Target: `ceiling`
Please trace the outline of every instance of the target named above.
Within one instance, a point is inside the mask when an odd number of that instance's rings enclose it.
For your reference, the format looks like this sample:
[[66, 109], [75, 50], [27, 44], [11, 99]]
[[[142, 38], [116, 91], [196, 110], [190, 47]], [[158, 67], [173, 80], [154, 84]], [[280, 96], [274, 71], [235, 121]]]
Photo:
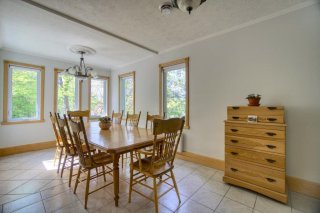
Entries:
[[[203, 37], [209, 36], [234, 27], [300, 4], [313, 1], [311, 0], [208, 0], [190, 15], [175, 9], [169, 16], [162, 16], [158, 8], [161, 3], [168, 0], [56, 0], [33, 0], [35, 2], [107, 31], [161, 53]], [[80, 58], [67, 50], [70, 45], [79, 44], [94, 48], [98, 54], [84, 58], [91, 65], [106, 68], [111, 68], [122, 66], [156, 54], [111, 36], [66, 19], [57, 15], [34, 6], [20, 0], [0, 0], [0, 48], [66, 61], [77, 62]]]

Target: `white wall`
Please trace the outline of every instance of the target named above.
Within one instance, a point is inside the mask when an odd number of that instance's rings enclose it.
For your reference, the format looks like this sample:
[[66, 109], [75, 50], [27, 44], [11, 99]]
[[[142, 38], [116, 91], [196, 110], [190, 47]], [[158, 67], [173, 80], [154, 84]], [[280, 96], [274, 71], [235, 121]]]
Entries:
[[[54, 68], [58, 68], [63, 69], [75, 64], [69, 63], [61, 62], [33, 56], [21, 54], [9, 51], [0, 50], [0, 121], [2, 121], [3, 115], [3, 60], [8, 60], [32, 64], [45, 66], [45, 95], [44, 107], [45, 123], [24, 124], [10, 125], [0, 125], [0, 148], [4, 147], [8, 147], [20, 145], [25, 144], [29, 144], [41, 142], [52, 141], [54, 140], [54, 136], [49, 116], [49, 111], [53, 112], [54, 83]], [[82, 101], [82, 109], [88, 109], [88, 92], [87, 81], [83, 81], [83, 88], [82, 92], [83, 96]], [[105, 76], [111, 73], [102, 69], [95, 69], [99, 74]]]
[[[136, 111], [142, 110], [142, 127], [147, 111], [158, 114], [158, 64], [188, 56], [190, 57], [190, 130], [185, 130], [186, 136], [186, 151], [203, 155], [218, 159], [224, 159], [224, 121], [226, 117], [226, 107], [230, 105], [247, 105], [246, 95], [252, 93], [262, 94], [262, 105], [284, 105], [286, 110], [287, 134], [287, 174], [293, 176], [320, 183], [320, 140], [320, 8], [319, 4], [278, 17], [215, 37], [163, 54], [157, 55], [149, 59], [112, 71], [112, 79], [117, 79], [117, 74], [136, 70]], [[112, 81], [112, 108], [117, 111], [118, 107], [117, 81]]]

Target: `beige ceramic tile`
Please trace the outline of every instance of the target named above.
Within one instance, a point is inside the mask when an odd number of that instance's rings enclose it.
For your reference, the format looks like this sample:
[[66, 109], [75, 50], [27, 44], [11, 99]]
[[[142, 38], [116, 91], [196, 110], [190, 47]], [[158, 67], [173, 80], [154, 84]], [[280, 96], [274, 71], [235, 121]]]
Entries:
[[224, 197], [220, 195], [210, 191], [203, 188], [202, 188], [194, 194], [191, 198], [192, 200], [201, 204], [213, 210], [215, 210], [223, 198]]
[[0, 196], [0, 205], [14, 201], [23, 197], [28, 196], [28, 194], [20, 194], [16, 195], [4, 195]]
[[74, 193], [69, 192], [66, 192], [59, 194], [55, 196], [48, 198], [50, 199], [43, 200], [43, 201], [45, 208], [46, 211], [49, 212], [55, 211], [72, 203], [77, 200], [76, 196], [72, 194]]
[[187, 202], [180, 207], [177, 211], [177, 213], [213, 213], [213, 210], [202, 205], [192, 200], [188, 200]]
[[[136, 211], [134, 212], [139, 213], [148, 213], [155, 212], [155, 209], [154, 204], [155, 203], [151, 202], [150, 203], [145, 206], [144, 206]], [[172, 213], [174, 212], [170, 210], [164, 206], [160, 204], [158, 206], [158, 212], [161, 213]]]
[[214, 180], [209, 180], [203, 187], [208, 190], [215, 193], [219, 194], [223, 196], [226, 194], [230, 187], [230, 185], [224, 183], [218, 182]]
[[289, 206], [273, 200], [269, 198], [259, 195], [258, 194], [255, 206], [255, 209], [263, 213], [290, 213], [291, 211], [291, 207]]
[[71, 191], [71, 187], [70, 189], [67, 184], [63, 184], [53, 187], [47, 189], [42, 191], [41, 192], [42, 199], [46, 199], [48, 198], [56, 195], [66, 191]]
[[29, 180], [42, 173], [44, 171], [38, 170], [21, 170], [20, 174], [16, 175], [15, 176], [10, 179], [12, 180]]
[[211, 180], [214, 180], [218, 182], [224, 183], [223, 180], [224, 172], [219, 170], [217, 170], [217, 171], [211, 178]]
[[41, 197], [39, 193], [34, 194], [30, 195], [29, 195], [14, 201], [9, 203], [7, 203], [3, 205], [3, 213], [7, 213], [15, 211], [30, 205], [35, 203], [41, 201]]
[[257, 194], [251, 191], [237, 187], [233, 187], [233, 185], [229, 190], [227, 194], [225, 195], [226, 197], [238, 202], [239, 202], [251, 208], [253, 208], [257, 197]]
[[180, 203], [179, 200], [175, 191], [176, 190], [170, 190], [169, 192], [159, 199], [159, 203], [166, 207], [172, 211], [174, 211], [176, 210], [186, 202], [187, 199], [188, 198], [180, 193], [180, 197], [181, 201]]
[[51, 181], [49, 180], [31, 180], [21, 185], [9, 193], [10, 194], [20, 194], [35, 193], [39, 191], [41, 191], [39, 190]]
[[232, 212], [241, 213], [250, 213], [254, 210], [251, 208], [235, 201], [231, 200], [227, 198], [224, 198], [216, 210], [216, 212], [223, 213], [234, 213]]
[[[85, 210], [81, 202], [80, 201], [76, 201], [56, 211], [55, 213], [85, 213], [89, 211]], [[103, 210], [106, 212], [106, 209]]]
[[33, 213], [31, 212], [38, 213], [45, 213], [45, 211], [42, 201], [35, 203], [31, 205], [25, 207], [14, 212], [15, 213]]
[[[18, 187], [24, 184], [25, 183], [27, 182], [25, 181], [21, 181], [22, 180], [18, 181], [0, 181], [0, 194], [6, 194]], [[16, 194], [18, 194], [17, 192]]]
[[21, 170], [1, 170], [0, 173], [0, 180], [11, 180], [11, 178], [21, 173], [22, 172], [24, 171]]

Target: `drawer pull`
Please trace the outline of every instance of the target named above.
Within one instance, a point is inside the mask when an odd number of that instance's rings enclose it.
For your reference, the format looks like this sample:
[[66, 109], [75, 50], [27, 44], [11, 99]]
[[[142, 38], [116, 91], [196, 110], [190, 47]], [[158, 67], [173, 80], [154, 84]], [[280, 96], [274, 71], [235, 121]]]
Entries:
[[270, 110], [276, 110], [278, 108], [276, 107], [266, 107]]
[[238, 120], [240, 118], [237, 116], [233, 116], [232, 119]]
[[276, 182], [276, 180], [271, 178], [267, 178], [265, 179], [269, 182]]
[[238, 153], [236, 152], [231, 152], [232, 155], [238, 155]]
[[272, 132], [271, 132], [267, 132], [265, 133], [269, 136], [275, 136], [277, 134]]
[[238, 169], [232, 168], [231, 167], [231, 171], [236, 172], [238, 171]]
[[240, 108], [238, 107], [232, 107], [232, 109], [237, 110]]
[[275, 118], [267, 118], [267, 120], [272, 122], [278, 120]]
[[270, 159], [266, 159], [267, 162], [271, 163], [275, 163], [276, 161], [277, 160]]
[[231, 129], [232, 132], [238, 132], [238, 129]]
[[232, 139], [231, 142], [234, 143], [238, 143], [238, 140], [236, 140]]
[[273, 149], [277, 147], [273, 145], [266, 145], [269, 149]]

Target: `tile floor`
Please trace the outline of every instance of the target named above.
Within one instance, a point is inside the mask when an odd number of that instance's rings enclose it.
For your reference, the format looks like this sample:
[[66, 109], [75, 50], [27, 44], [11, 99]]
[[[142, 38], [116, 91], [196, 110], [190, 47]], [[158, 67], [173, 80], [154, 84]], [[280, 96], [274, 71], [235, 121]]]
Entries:
[[[244, 213], [248, 212], [261, 213], [283, 213], [320, 212], [320, 200], [305, 196], [301, 194], [292, 192], [289, 195], [289, 204], [285, 205], [263, 196], [250, 191], [223, 183], [222, 178], [224, 172], [185, 161], [176, 159], [174, 172], [177, 180], [182, 202], [179, 204], [175, 192], [171, 191], [160, 199], [159, 211], [166, 213], [174, 212], [183, 213], [195, 213], [210, 212], [225, 213], [229, 212]], [[17, 212], [74, 212], [78, 213], [87, 212], [83, 207], [84, 195], [84, 184], [80, 184], [79, 188], [75, 196], [72, 191], [74, 183], [70, 189], [67, 184], [68, 170], [61, 179], [53, 165], [53, 160], [54, 149], [44, 150], [20, 154], [0, 158], [0, 213]], [[114, 207], [113, 196], [113, 185], [97, 192], [89, 196], [88, 208], [88, 212], [144, 212], [146, 213], [154, 211], [153, 203], [137, 194], [133, 194], [132, 203], [128, 204], [128, 181], [129, 175], [128, 165], [121, 172], [120, 195], [120, 203], [119, 207]], [[103, 183], [102, 179], [92, 183], [92, 187]], [[161, 186], [160, 191], [165, 190], [166, 186]]]

